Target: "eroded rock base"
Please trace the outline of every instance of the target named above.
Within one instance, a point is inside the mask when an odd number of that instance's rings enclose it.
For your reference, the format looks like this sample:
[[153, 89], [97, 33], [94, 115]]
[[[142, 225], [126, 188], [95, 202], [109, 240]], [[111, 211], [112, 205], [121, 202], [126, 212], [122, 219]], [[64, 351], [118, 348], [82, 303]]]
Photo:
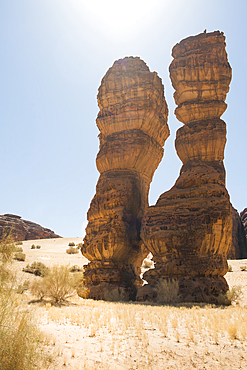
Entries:
[[99, 261], [95, 261], [85, 266], [85, 271], [84, 275], [85, 279], [85, 283], [87, 287], [87, 292], [86, 294], [87, 298], [98, 300], [115, 301], [124, 301], [135, 300], [136, 296], [137, 289], [135, 285], [136, 277], [135, 273], [132, 266], [126, 265], [122, 263], [114, 263], [111, 261], [105, 261], [105, 263]]
[[[177, 297], [165, 297], [163, 292], [163, 297], [159, 297], [159, 291], [158, 286], [159, 280], [156, 281], [156, 284], [149, 284], [145, 285], [138, 290], [136, 300], [142, 302], [147, 301], [154, 302], [167, 303], [194, 302], [198, 303], [202, 302], [212, 304], [218, 304], [220, 294], [225, 294], [229, 288], [227, 283], [224, 277], [183, 277], [177, 279], [179, 287]], [[168, 282], [172, 279], [167, 278]]]

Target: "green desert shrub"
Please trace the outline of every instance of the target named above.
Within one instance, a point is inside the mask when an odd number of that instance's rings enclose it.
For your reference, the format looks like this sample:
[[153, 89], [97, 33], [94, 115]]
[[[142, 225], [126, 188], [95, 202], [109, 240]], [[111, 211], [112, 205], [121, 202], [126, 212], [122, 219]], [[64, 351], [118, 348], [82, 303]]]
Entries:
[[28, 264], [24, 269], [23, 267], [23, 271], [29, 273], [33, 274], [37, 276], [42, 276], [42, 277], [48, 274], [49, 269], [46, 265], [41, 262], [37, 262], [35, 261], [30, 265]]
[[232, 288], [225, 293], [220, 293], [218, 297], [218, 304], [223, 305], [229, 305], [234, 304], [238, 305], [242, 296], [242, 287], [240, 286], [233, 286]]
[[40, 245], [36, 245], [36, 249], [41, 249], [41, 246]]
[[230, 305], [231, 303], [227, 297], [227, 293], [222, 293], [222, 292], [218, 295], [217, 300], [219, 305]]
[[158, 303], [167, 304], [171, 304], [175, 303], [180, 302], [181, 298], [179, 294], [179, 284], [178, 280], [174, 279], [160, 279], [156, 287], [157, 294], [156, 298], [156, 302]]
[[83, 273], [70, 273], [68, 266], [53, 266], [45, 277], [41, 279], [37, 279], [31, 286], [31, 292], [40, 299], [45, 297], [51, 299], [54, 303], [59, 304], [63, 303], [69, 298], [77, 294], [77, 288], [83, 281]]
[[35, 249], [36, 248], [34, 244], [32, 244], [30, 248], [33, 249]]
[[79, 252], [78, 248], [73, 248], [75, 247], [71, 246], [67, 249], [66, 248], [66, 253], [71, 254], [75, 254], [79, 253]]
[[244, 266], [240, 266], [240, 270], [243, 271], [247, 271], [247, 266], [245, 264]]
[[83, 247], [83, 243], [81, 242], [77, 244], [77, 248], [80, 249]]
[[229, 291], [228, 289], [227, 294], [226, 292], [227, 298], [230, 302], [232, 305], [232, 303], [239, 304], [240, 298], [241, 300], [242, 292], [242, 287], [240, 286], [233, 286]]
[[20, 261], [25, 261], [26, 255], [24, 253], [20, 252], [16, 252], [15, 254], [14, 252], [14, 259]]

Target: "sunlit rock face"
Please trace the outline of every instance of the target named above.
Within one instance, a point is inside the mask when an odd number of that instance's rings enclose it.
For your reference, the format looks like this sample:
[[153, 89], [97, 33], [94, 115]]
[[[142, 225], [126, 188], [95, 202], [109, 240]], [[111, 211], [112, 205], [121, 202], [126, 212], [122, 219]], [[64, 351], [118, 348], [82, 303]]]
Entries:
[[156, 72], [151, 73], [145, 62], [138, 58], [130, 57], [116, 61], [103, 78], [98, 93], [98, 103], [100, 110], [96, 121], [99, 129], [100, 148], [96, 161], [100, 175], [96, 188], [96, 193], [92, 201], [87, 215], [88, 221], [82, 253], [91, 261], [86, 268], [85, 275], [85, 280], [88, 290], [88, 297], [95, 299], [108, 299], [112, 293], [121, 295], [121, 299], [127, 300], [134, 299], [136, 294], [136, 286], [139, 282], [140, 267], [143, 259], [147, 253], [140, 238], [141, 219], [148, 204], [148, 193], [153, 174], [162, 158], [163, 154], [163, 145], [169, 134], [167, 123], [168, 110], [164, 95], [164, 88], [161, 81]]
[[[173, 60], [169, 68], [171, 81], [175, 91], [174, 96], [177, 107], [175, 111], [176, 117], [185, 125], [177, 131], [175, 145], [177, 153], [183, 164], [180, 175], [172, 189], [161, 195], [155, 206], [149, 207], [146, 212], [142, 222], [141, 235], [146, 247], [154, 255], [155, 268], [145, 273], [144, 278], [153, 288], [153, 296], [155, 296], [157, 284], [161, 278], [169, 279], [174, 278], [179, 280], [179, 291], [184, 301], [215, 302], [220, 291], [224, 292], [229, 288], [223, 276], [227, 271], [227, 253], [231, 245], [232, 235], [232, 212], [228, 193], [225, 187], [225, 171], [223, 163], [226, 138], [226, 124], [220, 118], [226, 108], [225, 98], [228, 91], [231, 78], [231, 68], [228, 62], [225, 47], [225, 38], [222, 32], [217, 31], [186, 38], [174, 47], [172, 51]], [[141, 289], [138, 295], [140, 300], [144, 298]]]

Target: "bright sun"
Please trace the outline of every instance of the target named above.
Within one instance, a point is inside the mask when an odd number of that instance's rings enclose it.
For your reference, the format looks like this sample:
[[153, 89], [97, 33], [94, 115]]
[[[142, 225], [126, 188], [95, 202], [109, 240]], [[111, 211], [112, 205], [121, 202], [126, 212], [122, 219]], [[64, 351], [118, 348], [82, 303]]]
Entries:
[[81, 0], [80, 3], [87, 15], [88, 20], [89, 20], [99, 27], [102, 26], [102, 32], [112, 33], [116, 36], [123, 33], [126, 36], [141, 28], [146, 24], [152, 21], [155, 14], [159, 14], [159, 7], [163, 0]]

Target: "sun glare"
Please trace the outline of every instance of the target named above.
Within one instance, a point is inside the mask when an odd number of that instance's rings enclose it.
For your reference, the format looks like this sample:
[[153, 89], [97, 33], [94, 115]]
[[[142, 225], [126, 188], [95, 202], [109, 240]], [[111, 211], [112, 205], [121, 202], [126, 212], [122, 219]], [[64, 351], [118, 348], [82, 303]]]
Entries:
[[114, 35], [121, 34], [127, 35], [132, 33], [136, 30], [138, 30], [153, 20], [155, 15], [159, 14], [159, 7], [163, 0], [123, 0], [125, 1], [117, 0], [84, 0], [80, 2], [81, 6], [86, 13], [87, 18], [97, 27], [102, 28], [102, 32], [106, 31]]

